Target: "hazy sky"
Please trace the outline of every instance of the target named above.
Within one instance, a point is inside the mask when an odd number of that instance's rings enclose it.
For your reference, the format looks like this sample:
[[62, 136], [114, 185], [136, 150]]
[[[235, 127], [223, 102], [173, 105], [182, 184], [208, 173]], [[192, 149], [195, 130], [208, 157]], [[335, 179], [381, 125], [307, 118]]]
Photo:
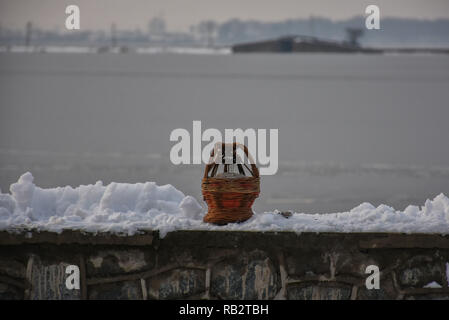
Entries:
[[0, 0], [0, 21], [3, 26], [14, 28], [23, 28], [27, 20], [31, 21], [36, 25], [47, 28], [63, 28], [65, 19], [65, 7], [70, 4], [78, 4], [81, 12], [81, 28], [98, 29], [107, 29], [113, 21], [120, 28], [147, 28], [149, 18], [156, 16], [162, 16], [166, 19], [168, 30], [185, 30], [191, 25], [206, 19], [212, 19], [222, 21], [232, 18], [251, 19], [270, 21], [282, 20], [289, 18], [303, 18], [311, 15], [327, 17], [334, 19], [342, 19], [357, 15], [362, 15], [366, 6], [370, 4], [378, 4], [381, 10], [381, 16], [411, 17], [416, 18], [431, 19], [444, 17], [449, 19], [449, 0], [300, 0]]

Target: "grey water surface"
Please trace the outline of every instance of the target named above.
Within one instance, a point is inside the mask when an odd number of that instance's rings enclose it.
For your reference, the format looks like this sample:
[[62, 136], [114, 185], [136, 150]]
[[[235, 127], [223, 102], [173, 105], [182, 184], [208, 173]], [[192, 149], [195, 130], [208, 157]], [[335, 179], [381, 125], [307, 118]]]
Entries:
[[201, 199], [201, 181], [204, 165], [172, 165], [169, 159], [169, 152], [174, 143], [169, 140], [170, 132], [176, 128], [184, 128], [192, 132], [192, 120], [202, 120], [202, 128], [230, 128], [279, 129], [279, 169], [277, 175], [261, 177], [261, 197], [255, 203], [256, 211], [291, 209], [300, 212], [334, 212], [347, 210], [365, 201], [378, 205], [383, 203], [401, 209], [410, 204], [422, 205], [427, 198], [432, 198], [442, 192], [449, 196], [449, 55], [386, 55], [314, 54], [282, 55], [273, 54], [235, 55], [142, 54], [59, 54], [1, 53], [0, 58], [0, 187], [3, 193], [27, 170], [33, 173], [37, 186], [50, 187], [96, 183], [155, 181], [159, 184], [172, 184], [185, 193]]

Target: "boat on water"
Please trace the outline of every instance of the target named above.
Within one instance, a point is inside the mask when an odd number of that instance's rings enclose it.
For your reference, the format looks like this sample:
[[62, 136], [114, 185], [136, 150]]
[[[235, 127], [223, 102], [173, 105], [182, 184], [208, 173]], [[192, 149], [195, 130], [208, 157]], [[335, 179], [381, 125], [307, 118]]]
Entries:
[[314, 52], [345, 53], [381, 53], [384, 51], [380, 49], [365, 48], [360, 46], [355, 42], [347, 42], [345, 41], [341, 42], [325, 40], [309, 36], [285, 36], [277, 38], [261, 41], [238, 44], [232, 45], [232, 53], [239, 53], [307, 53]]

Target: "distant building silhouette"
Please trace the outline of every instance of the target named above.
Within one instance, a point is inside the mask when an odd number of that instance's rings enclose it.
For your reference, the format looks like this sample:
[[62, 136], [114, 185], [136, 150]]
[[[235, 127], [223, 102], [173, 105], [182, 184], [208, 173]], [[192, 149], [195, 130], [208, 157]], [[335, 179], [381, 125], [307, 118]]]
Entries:
[[165, 19], [161, 16], [159, 17], [154, 17], [149, 21], [148, 26], [148, 32], [150, 37], [163, 37], [166, 33], [166, 26]]
[[363, 35], [363, 29], [359, 28], [346, 28], [347, 36], [348, 38], [348, 42], [351, 46], [358, 47], [360, 46], [358, 39]]
[[111, 35], [111, 47], [114, 48], [117, 46], [117, 29], [115, 23], [112, 23], [111, 26], [111, 31], [110, 29]]
[[31, 41], [32, 29], [32, 24], [29, 20], [26, 25], [25, 38], [25, 46], [28, 47], [29, 47]]

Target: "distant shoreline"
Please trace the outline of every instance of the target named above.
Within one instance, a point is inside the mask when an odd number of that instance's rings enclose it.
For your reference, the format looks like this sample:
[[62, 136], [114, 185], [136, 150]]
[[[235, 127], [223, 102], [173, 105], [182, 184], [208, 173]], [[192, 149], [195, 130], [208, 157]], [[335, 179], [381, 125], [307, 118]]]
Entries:
[[[216, 55], [228, 55], [233, 54], [231, 47], [218, 47], [214, 48], [202, 47], [132, 47], [119, 47], [115, 48], [105, 47], [77, 46], [0, 46], [0, 53], [41, 53], [84, 54], [113, 53], [124, 54], [128, 53], [141, 54], [162, 54], [167, 53], [171, 54]], [[449, 47], [447, 48], [375, 48], [377, 54], [438, 54], [449, 54]], [[321, 54], [325, 53], [334, 54], [338, 52], [318, 51], [312, 52], [278, 53], [281, 54], [312, 54], [317, 53]], [[367, 53], [363, 52], [341, 52], [344, 54], [374, 54], [371, 52]], [[274, 54], [270, 52], [249, 52], [243, 54]]]

